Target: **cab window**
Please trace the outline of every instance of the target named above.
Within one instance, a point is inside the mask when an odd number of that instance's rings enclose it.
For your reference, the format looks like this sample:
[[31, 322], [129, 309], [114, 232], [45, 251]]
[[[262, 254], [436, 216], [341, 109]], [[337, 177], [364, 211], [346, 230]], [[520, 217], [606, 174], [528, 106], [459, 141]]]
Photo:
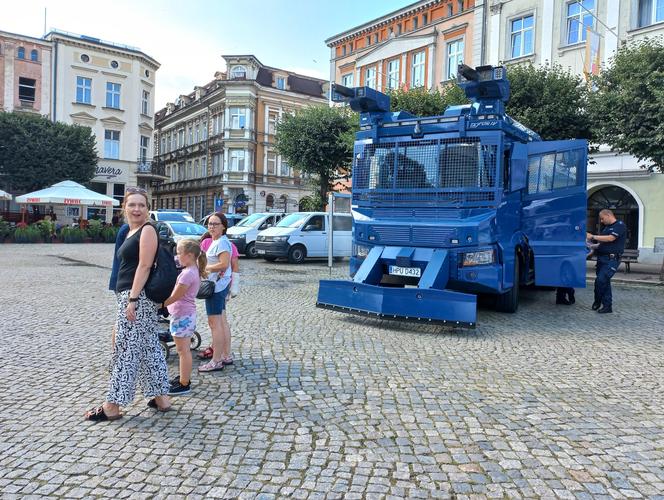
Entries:
[[324, 219], [322, 215], [317, 215], [311, 217], [304, 226], [303, 231], [323, 231], [324, 227]]

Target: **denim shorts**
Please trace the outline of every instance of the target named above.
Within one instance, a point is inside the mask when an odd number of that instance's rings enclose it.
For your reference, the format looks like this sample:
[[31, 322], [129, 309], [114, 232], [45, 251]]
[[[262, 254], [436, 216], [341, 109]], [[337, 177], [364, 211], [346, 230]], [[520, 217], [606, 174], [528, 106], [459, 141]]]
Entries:
[[206, 311], [208, 316], [216, 315], [220, 315], [225, 311], [226, 298], [230, 287], [227, 286], [226, 288], [220, 291], [215, 293], [210, 297], [205, 300], [206, 307]]

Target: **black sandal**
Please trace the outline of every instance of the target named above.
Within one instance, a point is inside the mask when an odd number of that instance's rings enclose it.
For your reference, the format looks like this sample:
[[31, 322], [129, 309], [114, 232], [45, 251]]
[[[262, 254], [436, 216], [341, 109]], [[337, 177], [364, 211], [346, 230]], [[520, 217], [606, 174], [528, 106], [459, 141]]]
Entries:
[[117, 415], [107, 415], [104, 410], [103, 405], [99, 406], [87, 411], [84, 416], [85, 420], [96, 422], [105, 421], [112, 421], [117, 420], [123, 417], [122, 412]]
[[168, 412], [172, 410], [172, 405], [165, 408], [162, 408], [158, 406], [156, 402], [156, 398], [153, 398], [148, 401], [147, 406], [160, 412]]

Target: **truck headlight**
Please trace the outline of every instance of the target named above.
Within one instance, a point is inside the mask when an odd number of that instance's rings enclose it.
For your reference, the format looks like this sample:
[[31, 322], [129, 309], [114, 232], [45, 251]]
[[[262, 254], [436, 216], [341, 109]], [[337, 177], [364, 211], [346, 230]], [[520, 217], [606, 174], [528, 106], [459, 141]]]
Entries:
[[235, 239], [239, 240], [247, 238], [245, 234], [238, 234], [236, 235], [229, 235], [229, 239]]
[[484, 250], [482, 251], [463, 253], [462, 267], [465, 267], [491, 264], [495, 262], [495, 254], [494, 250]]
[[272, 239], [273, 242], [285, 242], [287, 241], [289, 237], [287, 236], [274, 236]]
[[361, 258], [366, 258], [372, 248], [369, 246], [358, 244], [353, 244], [352, 249], [352, 254], [354, 257]]

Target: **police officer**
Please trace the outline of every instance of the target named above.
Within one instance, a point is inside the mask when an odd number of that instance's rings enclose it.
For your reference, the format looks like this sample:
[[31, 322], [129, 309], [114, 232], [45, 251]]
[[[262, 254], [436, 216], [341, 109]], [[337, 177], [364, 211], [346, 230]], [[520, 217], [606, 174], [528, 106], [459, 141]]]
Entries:
[[610, 280], [617, 270], [624, 250], [626, 235], [626, 228], [623, 222], [616, 219], [612, 211], [604, 208], [599, 214], [600, 223], [604, 226], [599, 235], [587, 234], [587, 239], [599, 243], [595, 251], [597, 256], [596, 275], [594, 286], [594, 301], [591, 308], [599, 313], [612, 313], [612, 294]]

